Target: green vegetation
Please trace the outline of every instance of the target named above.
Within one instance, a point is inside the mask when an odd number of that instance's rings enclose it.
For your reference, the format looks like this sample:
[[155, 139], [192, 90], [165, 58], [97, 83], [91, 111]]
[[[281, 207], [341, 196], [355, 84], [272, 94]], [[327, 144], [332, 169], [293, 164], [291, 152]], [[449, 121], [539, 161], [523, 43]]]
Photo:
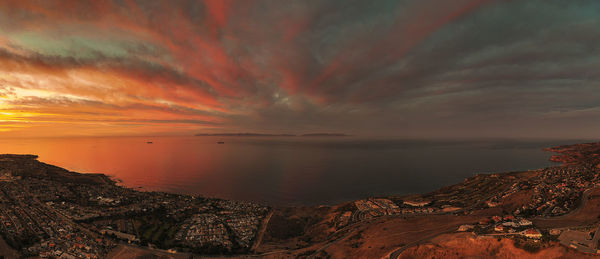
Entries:
[[514, 246], [517, 248], [519, 248], [531, 253], [537, 253], [541, 248], [541, 247], [540, 243], [534, 243], [529, 240], [518, 239], [514, 239]]
[[174, 246], [174, 238], [177, 231], [178, 223], [176, 221], [166, 217], [164, 217], [164, 214], [158, 213], [153, 213], [151, 214], [142, 216], [137, 218], [135, 222], [136, 229], [140, 236], [140, 241], [144, 244], [150, 243], [156, 245], [157, 247], [166, 249]]
[[267, 232], [271, 235], [270, 236], [276, 239], [286, 239], [300, 236], [304, 234], [304, 229], [306, 225], [306, 221], [300, 218], [287, 218], [282, 215], [276, 214], [273, 215], [267, 228]]

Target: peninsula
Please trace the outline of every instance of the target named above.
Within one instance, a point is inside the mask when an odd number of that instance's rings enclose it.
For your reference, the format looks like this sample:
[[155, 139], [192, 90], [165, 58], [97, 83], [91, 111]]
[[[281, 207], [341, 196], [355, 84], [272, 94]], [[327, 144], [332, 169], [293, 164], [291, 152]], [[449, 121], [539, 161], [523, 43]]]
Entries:
[[252, 133], [244, 132], [242, 133], [199, 133], [194, 135], [197, 136], [228, 137], [294, 137], [298, 136], [305, 137], [340, 137], [351, 136], [343, 133], [309, 133], [300, 135], [290, 134], [278, 134], [256, 133]]
[[460, 183], [425, 194], [368, 198], [332, 206], [273, 208], [258, 204], [167, 193], [138, 191], [120, 186], [103, 174], [81, 174], [40, 162], [35, 155], [0, 155], [0, 233], [4, 241], [0, 245], [0, 255], [7, 257], [110, 258], [135, 258], [141, 256], [153, 256], [159, 258], [190, 258], [195, 255], [212, 256], [226, 255], [243, 258], [421, 258], [425, 257], [454, 258], [461, 256], [491, 257], [500, 254], [510, 257], [587, 257], [598, 252], [600, 203], [600, 142], [547, 148], [556, 154], [550, 158], [561, 165], [529, 171], [476, 175]]
[[195, 134], [195, 136], [208, 136], [229, 137], [290, 137], [295, 136], [297, 135], [289, 134], [275, 134], [255, 133], [197, 133], [199, 134]]

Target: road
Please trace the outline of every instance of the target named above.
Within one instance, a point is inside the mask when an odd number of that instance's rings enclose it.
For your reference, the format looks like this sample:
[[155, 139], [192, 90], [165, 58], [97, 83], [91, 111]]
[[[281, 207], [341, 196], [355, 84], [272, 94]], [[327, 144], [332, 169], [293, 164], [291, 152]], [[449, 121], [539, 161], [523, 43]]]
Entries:
[[261, 243], [268, 224], [270, 220], [273, 215], [273, 210], [271, 210], [265, 218], [262, 223], [260, 228], [257, 233], [257, 237], [255, 242], [251, 248], [251, 251], [256, 251], [256, 249], [260, 246], [260, 242]]
[[[574, 215], [579, 212], [583, 208], [584, 208], [589, 199], [589, 196], [593, 188], [589, 188], [583, 192], [581, 201], [578, 207], [568, 213], [563, 215], [550, 218], [538, 217], [538, 219], [549, 220], [560, 220], [570, 216]], [[417, 245], [439, 235], [444, 234], [444, 233], [440, 233], [436, 234], [433, 234], [429, 236], [424, 238], [405, 245], [402, 247], [394, 251], [390, 255], [389, 259], [396, 259], [403, 251], [412, 246]], [[454, 232], [456, 228], [453, 228], [452, 230], [446, 233]], [[599, 228], [600, 230], [600, 225]]]
[[[324, 250], [330, 246], [343, 240], [359, 230], [358, 228], [357, 228], [350, 231], [338, 238], [332, 241], [327, 243], [318, 249], [312, 254], [307, 258], [315, 258], [320, 252]], [[364, 223], [363, 221], [362, 223]]]
[[[402, 252], [408, 248], [425, 242], [437, 236], [444, 234], [455, 232], [460, 225], [455, 225], [451, 227], [442, 228], [443, 230], [434, 234], [429, 235], [425, 237], [410, 243], [406, 244], [390, 253], [389, 258], [392, 259], [396, 259]], [[511, 185], [514, 182], [509, 182], [504, 190], [500, 192], [494, 192], [470, 206], [454, 212], [448, 213], [438, 213], [441, 214], [450, 214], [454, 213], [455, 214], [461, 212], [469, 211], [477, 206], [482, 203], [490, 199], [499, 193], [503, 193], [510, 189]]]
[[[352, 223], [338, 230], [330, 235], [331, 238], [345, 231], [347, 232], [342, 235], [324, 244], [307, 257], [310, 258], [315, 258], [320, 252], [337, 243], [347, 238], [359, 230], [358, 226], [362, 224], [369, 224], [373, 221], [385, 218], [389, 219], [410, 216], [438, 215], [443, 214], [455, 214], [470, 210], [494, 196], [498, 192], [494, 192], [487, 197], [478, 201], [472, 205], [453, 212], [440, 212], [442, 211], [431, 213], [407, 215], [403, 214], [397, 215], [392, 215], [363, 220]], [[412, 246], [420, 244], [442, 234], [454, 232], [461, 224], [456, 225], [447, 226], [436, 229], [434, 229], [435, 233], [405, 245], [397, 249], [390, 253], [390, 258], [396, 258], [406, 249]], [[303, 247], [302, 249], [272, 251], [260, 254], [252, 255], [246, 255], [249, 257], [258, 257], [296, 251], [304, 249]], [[264, 234], [264, 230], [263, 230], [257, 241], [253, 247], [253, 251], [259, 246], [262, 239], [262, 234]], [[510, 183], [508, 186], [504, 191], [508, 190], [510, 187]], [[270, 218], [271, 215], [267, 216]]]
[[545, 217], [541, 216], [533, 219], [550, 220], [560, 220], [576, 214], [577, 213], [583, 208], [584, 208], [587, 203], [588, 202], [590, 193], [595, 187], [588, 189], [583, 192], [582, 197], [579, 204], [575, 209], [568, 213], [563, 215], [551, 217]]
[[438, 229], [440, 230], [435, 233], [427, 236], [420, 239], [407, 244], [395, 250], [389, 254], [389, 258], [392, 259], [397, 259], [400, 254], [405, 250], [413, 246], [414, 246], [427, 242], [431, 239], [440, 235], [455, 232], [456, 230], [460, 225], [459, 223], [459, 225], [455, 225], [448, 227], [448, 226], [440, 228]]

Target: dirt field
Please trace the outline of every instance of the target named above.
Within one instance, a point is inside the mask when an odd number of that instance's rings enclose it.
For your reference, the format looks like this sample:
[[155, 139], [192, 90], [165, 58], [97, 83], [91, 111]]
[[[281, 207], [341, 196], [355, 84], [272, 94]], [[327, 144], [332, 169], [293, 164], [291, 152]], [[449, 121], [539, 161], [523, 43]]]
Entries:
[[156, 250], [152, 250], [133, 247], [124, 245], [121, 245], [111, 251], [107, 256], [108, 259], [133, 259], [137, 258], [142, 259], [142, 258], [165, 259], [186, 259], [193, 258], [188, 254], [173, 254]]
[[[263, 255], [259, 258], [312, 258], [329, 258], [380, 258], [386, 256], [407, 244], [413, 245], [428, 242], [429, 239], [444, 233], [456, 231], [457, 227], [462, 224], [474, 223], [488, 216], [483, 216], [463, 215], [459, 216], [453, 215], [431, 215], [429, 216], [422, 216], [405, 218], [399, 217], [388, 217], [380, 218], [360, 224], [354, 227], [349, 231], [335, 237], [325, 242], [320, 242], [309, 247], [295, 250], [294, 249], [278, 252], [271, 252]], [[238, 258], [252, 258], [252, 256], [239, 256]]]
[[524, 190], [512, 194], [502, 201], [501, 206], [505, 211], [513, 212], [516, 209], [521, 207], [526, 204], [530, 203], [533, 197], [533, 190]]
[[402, 253], [399, 257], [404, 259], [421, 258], [501, 258], [510, 259], [515, 258], [537, 258], [541, 259], [562, 258], [599, 258], [595, 256], [583, 254], [571, 249], [566, 248], [557, 244], [553, 244], [547, 248], [543, 248], [536, 252], [532, 253], [516, 247], [511, 239], [479, 238], [470, 233], [459, 233], [457, 234], [450, 234], [442, 235], [433, 239], [428, 243], [409, 248]]
[[398, 218], [379, 219], [358, 228], [345, 238], [323, 250], [333, 258], [379, 258], [385, 256], [398, 249], [408, 244], [413, 245], [421, 242], [425, 242], [429, 239], [443, 233], [455, 231], [459, 225], [476, 222], [483, 218], [479, 216], [432, 215], [428, 216], [414, 217], [406, 219]]
[[19, 258], [19, 256], [18, 252], [14, 250], [1, 238], [0, 239], [0, 256], [2, 256], [5, 258]]

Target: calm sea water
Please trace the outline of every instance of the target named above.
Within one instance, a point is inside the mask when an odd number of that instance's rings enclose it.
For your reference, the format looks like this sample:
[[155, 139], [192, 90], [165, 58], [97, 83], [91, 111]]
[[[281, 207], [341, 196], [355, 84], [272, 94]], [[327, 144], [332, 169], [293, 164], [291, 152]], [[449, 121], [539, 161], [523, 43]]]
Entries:
[[[123, 185], [128, 187], [258, 202], [273, 205], [304, 205], [331, 204], [378, 195], [420, 193], [434, 190], [443, 186], [456, 183], [477, 173], [513, 171], [539, 168], [551, 165], [548, 159], [550, 154], [540, 150], [551, 145], [574, 143], [574, 141], [429, 141], [340, 138], [316, 138], [290, 137], [284, 138], [238, 137], [130, 137], [122, 138], [19, 139], [0, 139], [0, 153], [38, 154], [41, 161], [79, 172], [103, 173], [121, 180]], [[222, 140], [226, 144], [216, 144]]]

